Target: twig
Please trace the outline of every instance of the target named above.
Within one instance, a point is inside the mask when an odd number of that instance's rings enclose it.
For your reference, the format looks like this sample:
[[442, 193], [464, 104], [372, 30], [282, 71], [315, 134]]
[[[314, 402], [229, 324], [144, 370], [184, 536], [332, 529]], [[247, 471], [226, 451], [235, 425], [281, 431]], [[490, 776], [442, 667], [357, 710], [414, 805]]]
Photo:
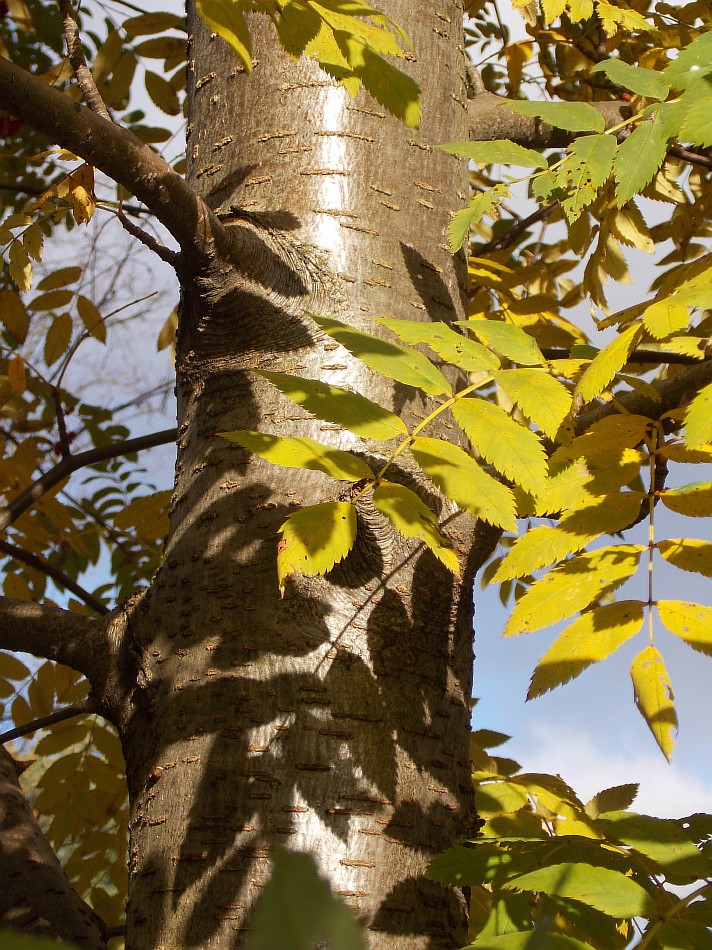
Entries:
[[79, 87], [89, 108], [93, 111], [107, 120], [112, 121], [110, 114], [97, 88], [90, 70], [87, 65], [72, 0], [57, 0], [62, 18], [68, 58], [74, 72]]
[[103, 602], [83, 588], [57, 567], [49, 563], [46, 559], [31, 553], [4, 540], [0, 540], [0, 552], [43, 573], [58, 584], [71, 592], [99, 615], [105, 615], [109, 613], [109, 609]]
[[70, 455], [70, 445], [67, 433], [65, 417], [61, 399], [61, 392], [59, 385], [55, 385], [50, 388], [54, 404], [59, 436], [59, 446], [63, 457]]
[[173, 428], [155, 433], [95, 448], [73, 455], [68, 455], [61, 459], [51, 470], [44, 474], [0, 511], [0, 531], [3, 531], [53, 487], [69, 475], [84, 467], [145, 449], [175, 442], [177, 429]]
[[[661, 363], [679, 365], [700, 365], [706, 360], [679, 353], [640, 349], [632, 352], [626, 360], [626, 364], [656, 364]], [[542, 348], [541, 352], [547, 360], [573, 359], [569, 350], [553, 348]]]
[[525, 231], [532, 225], [539, 221], [546, 220], [555, 208], [558, 207], [559, 202], [555, 202], [554, 204], [542, 207], [538, 209], [526, 218], [519, 221], [510, 228], [501, 236], [476, 249], [475, 256], [480, 256], [510, 247], [521, 233]]
[[712, 169], [712, 157], [702, 152], [688, 149], [678, 145], [674, 145], [669, 148], [669, 154], [688, 162], [694, 164], [701, 166], [708, 169]]
[[175, 268], [178, 258], [178, 254], [164, 245], [152, 236], [129, 220], [125, 216], [121, 205], [117, 211], [117, 216], [123, 228], [131, 235], [137, 239], [163, 260]]
[[34, 720], [0, 735], [0, 744], [15, 740], [38, 730], [80, 715], [97, 712], [96, 707], [91, 697], [77, 704], [54, 712], [45, 717]]

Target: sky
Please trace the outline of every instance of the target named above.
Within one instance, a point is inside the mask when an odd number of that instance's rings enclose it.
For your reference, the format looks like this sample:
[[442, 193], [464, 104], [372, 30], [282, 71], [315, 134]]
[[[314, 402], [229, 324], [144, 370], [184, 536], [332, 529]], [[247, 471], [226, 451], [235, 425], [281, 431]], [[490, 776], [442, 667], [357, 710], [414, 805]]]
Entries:
[[[474, 718], [474, 727], [498, 730], [514, 737], [500, 752], [518, 760], [526, 770], [561, 774], [584, 801], [605, 787], [636, 781], [641, 784], [636, 810], [669, 818], [712, 809], [712, 756], [710, 752], [708, 688], [712, 672], [712, 660], [692, 651], [663, 630], [658, 642], [674, 684], [681, 730], [671, 766], [664, 760], [635, 706], [628, 668], [634, 654], [647, 643], [639, 636], [602, 665], [590, 669], [572, 683], [527, 704], [524, 699], [533, 668], [556, 634], [547, 630], [503, 640], [501, 633], [508, 613], [500, 604], [496, 585], [484, 591], [476, 584], [475, 694], [479, 699]], [[169, 354], [155, 351], [155, 342], [161, 325], [177, 301], [177, 290], [170, 269], [145, 252], [127, 266], [125, 299], [136, 299], [158, 288], [158, 295], [135, 308], [143, 320], [127, 324], [120, 334], [110, 334], [111, 349], [88, 341], [66, 379], [68, 387], [81, 392], [89, 382], [88, 398], [100, 402], [109, 382], [113, 387], [112, 405], [120, 404], [134, 388], [137, 376], [148, 381], [145, 389], [171, 376]], [[664, 569], [659, 572], [658, 596], [712, 603], [712, 581]], [[124, 414], [135, 435], [174, 424], [174, 403], [171, 399]], [[172, 486], [174, 453], [171, 446], [143, 453], [139, 459], [158, 489]], [[655, 276], [655, 270], [637, 254], [635, 262], [635, 288], [617, 287], [610, 302], [615, 310], [633, 301]], [[659, 536], [710, 536], [709, 523], [675, 524], [671, 516], [657, 517]], [[620, 596], [646, 598], [642, 573]], [[632, 540], [645, 544], [647, 527], [640, 527]], [[97, 585], [103, 581], [101, 564], [92, 579]], [[712, 477], [700, 469], [694, 473], [696, 481]], [[516, 26], [518, 15], [510, 12], [506, 20]], [[123, 239], [116, 230], [114, 248]]]

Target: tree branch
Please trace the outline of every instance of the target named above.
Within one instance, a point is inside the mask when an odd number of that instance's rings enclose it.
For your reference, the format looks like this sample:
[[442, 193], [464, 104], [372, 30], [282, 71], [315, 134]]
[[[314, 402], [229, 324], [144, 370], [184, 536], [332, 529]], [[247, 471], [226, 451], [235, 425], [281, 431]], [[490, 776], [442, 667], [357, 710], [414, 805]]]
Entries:
[[[471, 85], [477, 94], [467, 102], [469, 121], [469, 136], [471, 140], [488, 141], [508, 139], [520, 145], [534, 149], [559, 148], [565, 147], [575, 138], [573, 134], [549, 125], [536, 117], [523, 116], [506, 107], [507, 99], [487, 91], [478, 91], [477, 85]], [[607, 130], [631, 117], [630, 104], [623, 100], [589, 102], [602, 116]]]
[[610, 415], [620, 413], [622, 407], [626, 413], [646, 416], [652, 419], [659, 419], [667, 412], [685, 405], [705, 386], [712, 382], [712, 360], [707, 360], [672, 377], [653, 384], [660, 401], [635, 391], [626, 392], [609, 403], [596, 405], [578, 416], [575, 421], [575, 431], [578, 436], [586, 431], [593, 424]]
[[0, 98], [3, 108], [56, 143], [76, 154], [128, 189], [153, 212], [181, 246], [186, 266], [196, 269], [211, 264], [216, 239], [239, 252], [240, 236], [234, 228], [230, 234], [207, 206], [169, 165], [131, 132], [98, 115], [9, 61], [0, 57]]
[[68, 58], [74, 72], [79, 87], [89, 108], [97, 114], [110, 121], [111, 117], [94, 81], [92, 74], [87, 65], [72, 0], [58, 0], [59, 9], [62, 20]]
[[29, 653], [34, 656], [61, 663], [83, 674], [93, 684], [105, 681], [109, 667], [110, 659], [104, 622], [50, 605], [46, 605], [0, 597], [0, 649]]
[[85, 902], [80, 899], [69, 883], [52, 848], [44, 837], [19, 784], [17, 764], [5, 749], [0, 748], [0, 881], [0, 926], [65, 941], [84, 950], [106, 950], [106, 942], [101, 921]]
[[24, 550], [3, 540], [0, 540], [0, 551], [8, 556], [37, 570], [49, 577], [58, 584], [71, 592], [99, 615], [105, 615], [109, 613], [109, 609], [103, 602], [83, 588], [57, 567], [51, 564], [45, 559]]
[[176, 440], [176, 429], [168, 429], [155, 433], [92, 449], [73, 455], [65, 456], [52, 468], [10, 502], [0, 512], [0, 532], [3, 531], [53, 487], [78, 469], [103, 461], [172, 442]]
[[57, 710], [49, 715], [32, 721], [0, 735], [0, 745], [33, 733], [38, 730], [81, 715], [95, 713], [97, 710], [94, 702], [90, 697], [82, 702]]

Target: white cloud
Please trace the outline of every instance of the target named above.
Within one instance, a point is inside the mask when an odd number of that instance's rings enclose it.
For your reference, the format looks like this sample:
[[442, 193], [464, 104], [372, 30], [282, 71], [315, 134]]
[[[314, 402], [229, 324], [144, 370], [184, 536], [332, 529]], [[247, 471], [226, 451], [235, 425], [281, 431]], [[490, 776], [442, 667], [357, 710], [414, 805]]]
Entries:
[[639, 795], [631, 807], [635, 811], [660, 817], [683, 817], [696, 812], [709, 812], [712, 808], [712, 785], [687, 768], [667, 764], [659, 752], [641, 752], [634, 749], [622, 751], [598, 746], [583, 731], [559, 726], [555, 729], [533, 726], [524, 735], [516, 737], [501, 750], [502, 754], [514, 757], [522, 764], [525, 771], [560, 774], [584, 802], [602, 789], [638, 781], [640, 785]]

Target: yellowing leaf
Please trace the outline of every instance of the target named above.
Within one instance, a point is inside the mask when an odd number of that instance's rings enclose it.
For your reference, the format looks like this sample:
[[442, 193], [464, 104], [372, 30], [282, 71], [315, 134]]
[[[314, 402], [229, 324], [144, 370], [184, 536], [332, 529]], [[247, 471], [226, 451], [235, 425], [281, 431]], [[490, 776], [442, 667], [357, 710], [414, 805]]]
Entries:
[[712, 608], [691, 602], [663, 600], [657, 602], [657, 607], [660, 618], [665, 628], [680, 638], [694, 649], [708, 656], [712, 656]]
[[46, 291], [62, 288], [79, 280], [83, 272], [83, 268], [78, 266], [71, 266], [52, 271], [37, 284], [37, 290]]
[[623, 206], [636, 194], [643, 190], [660, 168], [667, 152], [669, 135], [660, 115], [657, 111], [651, 121], [645, 121], [638, 124], [620, 146], [614, 160], [613, 171], [617, 183], [616, 190], [616, 201], [619, 207]]
[[66, 180], [68, 187], [67, 197], [71, 205], [74, 218], [78, 224], [85, 224], [89, 222], [96, 208], [96, 200], [93, 193], [94, 185], [94, 168], [86, 163], [68, 175]]
[[157, 349], [159, 352], [170, 346], [175, 346], [178, 323], [178, 316], [177, 307], [174, 307], [162, 327], [157, 340]]
[[636, 705], [647, 723], [658, 745], [669, 762], [675, 742], [674, 736], [677, 732], [678, 722], [674, 702], [674, 694], [662, 656], [653, 646], [648, 646], [637, 655], [631, 666], [631, 675], [633, 683]]
[[545, 484], [548, 470], [545, 451], [539, 439], [531, 430], [516, 422], [497, 405], [475, 398], [463, 398], [455, 402], [451, 411], [455, 419], [484, 458], [504, 475], [536, 496]]
[[35, 261], [40, 262], [42, 258], [43, 244], [43, 234], [38, 224], [35, 223], [25, 230], [22, 237], [22, 243], [29, 256]]
[[8, 381], [11, 387], [16, 393], [21, 394], [25, 391], [27, 383], [26, 379], [25, 364], [21, 355], [17, 354], [9, 360], [7, 369]]
[[404, 486], [382, 480], [375, 489], [373, 495], [373, 505], [391, 521], [398, 532], [406, 538], [419, 538], [449, 570], [459, 576], [460, 572], [459, 561], [449, 542], [440, 531], [436, 516], [426, 504], [412, 491]]
[[21, 243], [16, 239], [10, 246], [9, 255], [9, 272], [11, 278], [19, 290], [26, 292], [31, 288], [33, 274], [31, 261], [27, 252]]
[[416, 350], [406, 348], [355, 329], [346, 324], [328, 317], [311, 314], [312, 318], [327, 334], [336, 340], [373, 370], [389, 378], [410, 386], [416, 387], [431, 395], [452, 394], [450, 385], [437, 367], [423, 354]]
[[521, 115], [541, 118], [546, 122], [558, 128], [573, 132], [604, 132], [605, 124], [602, 115], [589, 103], [577, 102], [519, 101], [507, 99], [502, 102], [502, 107], [507, 108]]
[[590, 666], [607, 658], [623, 644], [639, 632], [644, 622], [644, 605], [636, 601], [621, 601], [595, 608], [582, 614], [577, 620], [563, 631], [540, 660], [533, 674], [527, 696], [530, 700], [574, 679]]
[[29, 318], [22, 300], [17, 293], [9, 288], [0, 288], [0, 319], [7, 330], [20, 342], [24, 342], [29, 328]]
[[469, 230], [486, 215], [496, 218], [499, 214], [498, 206], [501, 201], [510, 196], [510, 189], [505, 185], [500, 183], [474, 196], [467, 207], [456, 212], [448, 226], [447, 232], [451, 251], [455, 253], [462, 247], [466, 240]]
[[46, 365], [51, 365], [63, 356], [68, 349], [71, 341], [72, 331], [72, 322], [71, 317], [68, 313], [64, 313], [56, 318], [51, 325], [46, 336], [44, 348], [44, 354]]
[[373, 473], [367, 464], [351, 453], [327, 446], [310, 438], [298, 436], [275, 436], [248, 430], [218, 433], [223, 437], [240, 445], [270, 462], [282, 466], [320, 471], [336, 479], [354, 482], [373, 477]]
[[77, 298], [77, 311], [88, 332], [96, 339], [103, 343], [106, 342], [106, 326], [96, 306], [87, 298], [80, 294]]
[[615, 918], [624, 918], [640, 916], [649, 917], [655, 913], [654, 901], [643, 887], [619, 871], [578, 862], [574, 863], [550, 865], [512, 878], [502, 884], [505, 889], [547, 894], [575, 900]]
[[124, 530], [134, 528], [139, 538], [148, 541], [162, 540], [167, 534], [169, 525], [168, 512], [172, 491], [161, 491], [148, 496], [139, 497], [134, 499], [114, 517], [114, 525], [118, 528]]
[[631, 32], [640, 31], [650, 31], [656, 28], [640, 14], [632, 9], [615, 5], [604, 0], [596, 0], [596, 10], [601, 19], [604, 30], [608, 36], [614, 36], [620, 28]]
[[495, 381], [519, 407], [523, 414], [539, 427], [543, 433], [553, 439], [562, 423], [571, 409], [571, 394], [564, 385], [543, 369], [528, 368], [499, 371], [494, 374]]
[[499, 367], [499, 361], [495, 355], [479, 343], [462, 334], [456, 332], [446, 324], [441, 322], [424, 323], [420, 321], [384, 318], [377, 321], [397, 334], [402, 341], [409, 344], [426, 344], [444, 360], [470, 372], [488, 372]]
[[642, 326], [634, 324], [622, 332], [598, 354], [583, 374], [574, 392], [574, 398], [579, 397], [586, 403], [595, 398], [605, 391], [615, 376], [624, 366], [643, 332]]
[[437, 439], [416, 437], [411, 446], [411, 452], [425, 473], [444, 494], [463, 508], [492, 524], [516, 532], [516, 511], [512, 491], [481, 469], [474, 459], [459, 447]]
[[356, 537], [357, 521], [355, 508], [349, 502], [331, 502], [298, 510], [289, 516], [280, 528], [282, 539], [278, 546], [278, 574], [280, 590], [284, 588], [284, 581], [289, 574], [298, 572], [306, 576], [324, 575], [347, 555], [353, 546]]
[[287, 374], [260, 371], [259, 375], [267, 379], [292, 401], [320, 419], [342, 426], [360, 436], [379, 441], [409, 434], [406, 425], [399, 417], [359, 394], [347, 391], [316, 380], [307, 379]]
[[660, 497], [665, 507], [680, 514], [692, 517], [707, 517], [712, 515], [712, 482], [700, 482], [661, 492]]
[[31, 312], [51, 311], [66, 307], [70, 303], [73, 298], [73, 292], [65, 289], [54, 290], [41, 294], [28, 303], [27, 308]]
[[545, 360], [534, 338], [517, 326], [495, 320], [469, 320], [461, 324], [475, 333], [483, 343], [513, 362], [526, 366], [545, 365]]
[[143, 14], [129, 18], [123, 21], [122, 26], [129, 36], [150, 35], [164, 32], [166, 30], [184, 25], [185, 20], [176, 14], [165, 12], [156, 12]]
[[515, 605], [504, 631], [505, 637], [539, 629], [565, 619], [584, 609], [601, 596], [610, 593], [619, 587], [636, 571], [643, 547], [639, 545], [617, 545], [581, 554], [546, 574], [532, 585]]
[[154, 104], [165, 113], [169, 115], [177, 115], [180, 111], [180, 102], [177, 93], [171, 84], [161, 76], [151, 71], [146, 71], [145, 76], [145, 81], [146, 91]]
[[196, 8], [208, 27], [224, 39], [232, 48], [241, 61], [247, 71], [251, 71], [252, 67], [251, 50], [251, 38], [243, 12], [236, 3], [222, 0], [196, 0]]
[[712, 442], [712, 384], [707, 384], [693, 399], [686, 411], [684, 435], [686, 445], [692, 449], [698, 449]]
[[451, 154], [456, 154], [484, 164], [500, 163], [522, 167], [547, 168], [547, 160], [541, 153], [524, 147], [505, 139], [494, 141], [473, 141], [453, 143], [437, 146], [438, 149]]

